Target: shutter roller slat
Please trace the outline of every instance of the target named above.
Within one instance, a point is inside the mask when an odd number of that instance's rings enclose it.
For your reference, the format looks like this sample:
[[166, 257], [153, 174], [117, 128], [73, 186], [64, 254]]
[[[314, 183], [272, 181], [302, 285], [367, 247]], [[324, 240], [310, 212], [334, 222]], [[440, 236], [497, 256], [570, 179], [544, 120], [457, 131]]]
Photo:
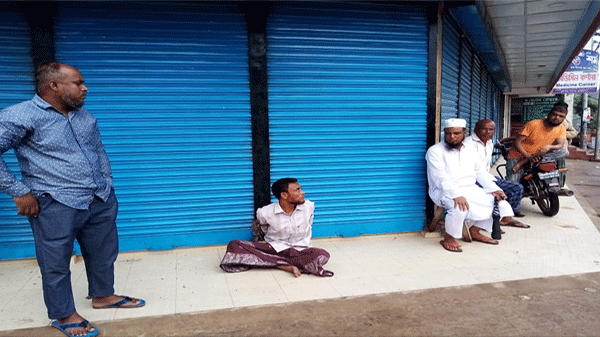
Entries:
[[157, 249], [225, 243], [233, 239], [247, 239], [251, 237], [250, 225], [253, 217], [253, 182], [246, 28], [243, 16], [235, 4], [146, 4], [138, 10], [126, 5], [121, 12], [104, 8], [89, 8], [62, 6], [58, 14], [56, 29], [57, 58], [61, 61], [76, 66], [82, 73], [90, 90], [85, 105], [98, 120], [102, 138], [112, 166], [116, 192], [120, 205], [117, 222], [122, 250]]
[[298, 178], [306, 193], [306, 198], [316, 203], [313, 236], [352, 235], [420, 230], [424, 223], [425, 194], [426, 98], [427, 48], [427, 22], [422, 12], [416, 8], [398, 7], [391, 11], [389, 6], [337, 4], [329, 3], [327, 7], [307, 8], [303, 6], [275, 6], [268, 23], [269, 101], [271, 140], [271, 180], [289, 176]]

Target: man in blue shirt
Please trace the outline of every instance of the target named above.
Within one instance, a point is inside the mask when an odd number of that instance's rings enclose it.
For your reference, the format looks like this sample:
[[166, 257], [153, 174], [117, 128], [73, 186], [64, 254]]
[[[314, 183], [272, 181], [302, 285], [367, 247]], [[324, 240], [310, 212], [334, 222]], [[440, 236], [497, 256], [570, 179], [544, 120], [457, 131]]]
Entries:
[[118, 206], [113, 187], [110, 165], [101, 140], [96, 120], [83, 106], [88, 89], [80, 72], [74, 67], [58, 63], [48, 63], [40, 66], [36, 73], [36, 85], [37, 95], [31, 100], [6, 108], [0, 112], [0, 154], [13, 148], [19, 163], [22, 175], [22, 181], [17, 179], [0, 157], [0, 189], [13, 197], [19, 215], [27, 216], [33, 232], [38, 263], [41, 270], [45, 303], [53, 326], [68, 334], [76, 336], [95, 336], [99, 331], [76, 312], [71, 285], [69, 265], [75, 238], [79, 243], [85, 263], [89, 286], [88, 293], [94, 308], [130, 308], [144, 306], [144, 301], [114, 294], [114, 265], [118, 252], [118, 236], [115, 222]]

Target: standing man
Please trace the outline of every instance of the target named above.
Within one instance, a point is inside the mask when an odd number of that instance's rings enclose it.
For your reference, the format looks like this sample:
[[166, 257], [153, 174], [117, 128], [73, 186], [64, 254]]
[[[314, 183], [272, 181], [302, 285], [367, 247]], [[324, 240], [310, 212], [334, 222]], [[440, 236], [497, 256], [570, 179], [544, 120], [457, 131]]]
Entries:
[[[566, 127], [566, 141], [563, 149], [567, 151], [566, 155], [570, 154], [569, 153], [569, 146], [574, 138], [578, 135], [578, 131], [574, 128], [572, 123], [569, 119], [565, 118], [561, 124]], [[557, 164], [559, 169], [566, 169], [566, 161], [565, 157], [557, 158]], [[559, 180], [561, 188], [563, 188], [566, 180], [566, 172], [560, 172]], [[568, 104], [564, 102], [559, 101], [553, 106], [563, 106], [568, 112]]]
[[566, 128], [562, 124], [567, 114], [566, 104], [558, 102], [554, 105], [546, 119], [534, 120], [527, 123], [515, 141], [507, 156], [507, 178], [512, 181], [518, 182], [523, 174], [522, 166], [529, 162], [535, 163], [545, 157], [556, 159], [565, 157], [569, 151], [565, 149], [566, 137]]
[[[435, 204], [446, 209], [447, 213], [445, 220], [445, 233], [444, 238], [440, 243], [447, 250], [454, 252], [462, 251], [456, 239], [462, 237], [462, 227], [465, 220], [472, 224], [469, 231], [473, 240], [489, 244], [497, 245], [498, 241], [481, 234], [480, 230], [492, 231], [492, 216], [495, 200], [499, 200], [498, 205], [501, 220], [507, 221], [513, 214], [511, 206], [506, 201], [506, 194], [493, 182], [492, 177], [486, 170], [485, 165], [479, 160], [478, 155], [474, 147], [462, 144], [466, 134], [466, 120], [453, 118], [445, 121], [444, 126], [444, 141], [430, 147], [426, 153], [429, 194]], [[475, 185], [479, 183], [482, 187]]]
[[255, 242], [235, 240], [230, 242], [220, 265], [225, 272], [238, 272], [245, 271], [254, 267], [265, 268], [277, 268], [291, 273], [298, 278], [302, 273], [308, 273], [320, 276], [333, 276], [333, 272], [324, 270], [323, 266], [328, 262], [330, 254], [323, 249], [311, 247], [312, 226], [315, 208], [314, 203], [304, 198], [305, 194], [298, 183], [296, 178], [283, 178], [276, 181], [272, 186], [272, 192], [279, 201], [257, 209], [257, 221], [261, 228], [266, 242]]
[[[479, 158], [485, 166], [488, 173], [491, 167], [492, 155], [494, 147], [492, 138], [495, 132], [495, 123], [491, 120], [485, 119], [477, 122], [475, 126], [474, 134], [466, 138], [464, 144], [475, 147], [478, 154]], [[512, 207], [515, 216], [520, 217], [525, 216], [520, 211], [520, 204], [523, 192], [523, 186], [519, 183], [503, 179], [499, 177], [495, 177], [490, 174], [495, 184], [503, 190], [507, 197], [507, 201]], [[503, 225], [525, 228], [529, 228], [530, 226], [515, 220], [509, 222], [501, 223]]]
[[44, 299], [52, 325], [68, 335], [79, 336], [93, 336], [98, 334], [98, 330], [76, 312], [70, 278], [70, 260], [76, 238], [80, 245], [89, 285], [88, 294], [92, 299], [93, 309], [143, 307], [144, 301], [114, 294], [114, 265], [118, 252], [118, 239], [115, 221], [118, 207], [113, 187], [110, 165], [99, 134], [96, 119], [83, 107], [88, 89], [80, 72], [74, 67], [58, 63], [48, 63], [40, 66], [36, 72], [36, 94], [33, 99], [7, 108], [0, 112], [0, 154], [13, 148], [20, 166], [22, 178], [19, 182], [0, 157], [0, 189], [13, 198], [19, 214], [27, 217], [32, 228], [36, 250], [36, 254], [42, 277]]

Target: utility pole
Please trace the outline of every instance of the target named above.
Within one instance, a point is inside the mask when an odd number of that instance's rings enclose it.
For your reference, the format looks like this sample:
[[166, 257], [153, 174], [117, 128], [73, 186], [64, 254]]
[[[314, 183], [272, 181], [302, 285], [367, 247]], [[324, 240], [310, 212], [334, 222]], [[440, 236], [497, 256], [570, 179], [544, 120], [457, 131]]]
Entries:
[[600, 161], [600, 105], [599, 103], [599, 108], [597, 109], [596, 116], [596, 127], [595, 144], [594, 157], [596, 161]]
[[[600, 90], [596, 91], [598, 105], [596, 113], [596, 131], [594, 151], [594, 157], [596, 161], [600, 161]], [[597, 30], [592, 37], [592, 45], [595, 41], [596, 45], [594, 50], [597, 51], [600, 47], [600, 43], [594, 38], [600, 36], [599, 32]]]
[[583, 97], [582, 107], [581, 124], [581, 143], [580, 145], [582, 150], [587, 151], [587, 117], [586, 117], [588, 106], [588, 94], [584, 92]]

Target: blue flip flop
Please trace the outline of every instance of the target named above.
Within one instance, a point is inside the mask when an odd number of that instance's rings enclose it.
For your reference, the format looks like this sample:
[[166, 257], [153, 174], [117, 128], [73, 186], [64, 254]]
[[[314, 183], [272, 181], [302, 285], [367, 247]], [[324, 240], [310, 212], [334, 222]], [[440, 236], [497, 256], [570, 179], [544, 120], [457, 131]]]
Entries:
[[126, 296], [120, 296], [124, 298], [123, 299], [117, 302], [110, 304], [102, 306], [96, 307], [92, 307], [95, 309], [100, 309], [121, 308], [137, 308], [141, 307], [145, 305], [145, 301], [143, 299], [139, 299], [140, 302], [136, 305], [132, 306], [122, 306], [126, 303], [134, 301], [134, 299], [130, 297]]
[[[85, 329], [89, 324], [90, 323], [86, 320], [81, 321], [83, 322], [77, 323], [73, 323], [61, 324], [57, 322], [59, 321], [54, 321], [52, 322], [52, 326], [58, 329], [68, 336], [71, 337], [75, 337], [77, 336], [71, 334], [66, 331], [66, 329], [73, 328], [77, 328], [81, 327]], [[98, 328], [94, 327], [94, 331], [88, 331], [86, 335], [83, 336], [87, 337], [97, 336], [99, 332]]]

